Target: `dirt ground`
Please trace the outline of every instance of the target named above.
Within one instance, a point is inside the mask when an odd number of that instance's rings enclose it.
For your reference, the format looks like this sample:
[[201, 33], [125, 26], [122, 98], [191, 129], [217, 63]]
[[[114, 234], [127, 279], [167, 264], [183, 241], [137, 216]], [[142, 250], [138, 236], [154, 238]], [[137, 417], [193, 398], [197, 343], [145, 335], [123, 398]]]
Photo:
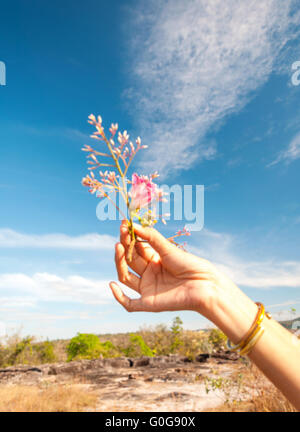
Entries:
[[[191, 362], [178, 356], [164, 356], [155, 358], [126, 359], [128, 358], [89, 360], [32, 367], [24, 366], [0, 369], [0, 385], [1, 389], [22, 386], [22, 389], [38, 387], [47, 398], [47, 389], [52, 389], [56, 386], [69, 385], [75, 386], [77, 394], [94, 394], [94, 403], [90, 406], [86, 406], [81, 410], [88, 411], [162, 412], [193, 411], [205, 411], [220, 406], [229, 401], [244, 401], [256, 392], [255, 378], [249, 376], [249, 366], [235, 359], [223, 358], [209, 358]], [[268, 381], [260, 378], [260, 385], [269, 386]], [[14, 409], [10, 404], [10, 411]], [[64, 411], [63, 405], [60, 410]]]

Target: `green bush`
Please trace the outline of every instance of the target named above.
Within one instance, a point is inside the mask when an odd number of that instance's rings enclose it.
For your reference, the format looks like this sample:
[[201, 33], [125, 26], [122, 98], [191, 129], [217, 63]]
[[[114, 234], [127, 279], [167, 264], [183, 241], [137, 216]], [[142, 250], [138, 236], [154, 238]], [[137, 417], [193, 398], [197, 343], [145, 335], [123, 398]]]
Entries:
[[178, 316], [174, 318], [172, 323], [171, 330], [174, 335], [179, 335], [183, 330], [183, 322], [180, 318], [179, 316]]
[[144, 356], [153, 357], [154, 353], [151, 349], [146, 343], [141, 335], [135, 334], [130, 334], [130, 344], [127, 348], [123, 349], [124, 354], [128, 357], [134, 357], [143, 355]]
[[171, 332], [168, 328], [166, 324], [160, 324], [153, 327], [146, 327], [142, 328], [139, 332], [143, 338], [146, 344], [151, 348], [152, 352], [156, 355], [166, 355], [170, 353], [171, 337]]
[[183, 343], [182, 337], [183, 329], [182, 325], [183, 323], [179, 316], [175, 317], [172, 323], [171, 329], [172, 335], [172, 341], [170, 349], [171, 353], [174, 353]]
[[48, 341], [44, 341], [44, 342], [33, 345], [33, 350], [37, 353], [39, 361], [39, 362], [44, 363], [50, 363], [54, 362], [58, 359], [57, 358], [54, 352], [54, 346], [52, 342]]
[[4, 339], [4, 343], [0, 344], [0, 366], [3, 367], [12, 366], [16, 364], [22, 364], [20, 363], [28, 364], [28, 358], [32, 353], [32, 347], [31, 343], [34, 337], [29, 337], [22, 338], [17, 334], [8, 336]]
[[208, 342], [212, 345], [213, 349], [217, 350], [224, 349], [225, 349], [227, 338], [225, 334], [220, 330], [216, 328], [210, 330], [208, 338]]
[[108, 357], [113, 357], [115, 349], [114, 345], [109, 341], [101, 343], [99, 337], [93, 334], [84, 334], [78, 333], [77, 336], [73, 337], [70, 342], [67, 346], [66, 349], [68, 356], [67, 361], [71, 361], [74, 359], [93, 359], [101, 357], [99, 356]]
[[101, 353], [103, 357], [114, 357], [118, 355], [118, 351], [117, 349], [111, 341], [106, 341], [102, 343], [101, 344], [101, 349], [102, 349]]
[[29, 362], [29, 357], [31, 357], [32, 353], [32, 342], [35, 338], [28, 336], [17, 342], [16, 342], [15, 346], [13, 346], [9, 349], [7, 351], [8, 355], [6, 361], [7, 365], [22, 364], [28, 364]]

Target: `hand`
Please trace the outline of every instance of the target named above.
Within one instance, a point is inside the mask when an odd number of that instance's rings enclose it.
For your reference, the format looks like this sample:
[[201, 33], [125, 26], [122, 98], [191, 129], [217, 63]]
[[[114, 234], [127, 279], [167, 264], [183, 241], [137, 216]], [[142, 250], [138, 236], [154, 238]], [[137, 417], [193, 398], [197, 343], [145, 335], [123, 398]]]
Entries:
[[[128, 232], [127, 222], [123, 220], [120, 230], [120, 243], [116, 243], [115, 258], [119, 281], [126, 285], [140, 294], [140, 299], [131, 299], [123, 293], [117, 283], [111, 281], [110, 286], [115, 298], [128, 311], [149, 311], [153, 312], [183, 310], [191, 310], [199, 312], [208, 318], [213, 320], [214, 304], [222, 285], [234, 285], [231, 281], [217, 271], [215, 267], [208, 261], [181, 250], [164, 237], [155, 228], [144, 228], [134, 223], [134, 230], [137, 237], [147, 242], [136, 241], [132, 259], [129, 263], [126, 259], [131, 237]], [[130, 266], [134, 273], [129, 270], [128, 266]]]
[[[120, 287], [114, 281], [109, 284], [117, 301], [128, 311], [149, 311], [153, 312], [183, 310], [192, 310], [197, 311], [216, 324], [228, 337], [235, 345], [244, 339], [256, 316], [257, 312], [257, 305], [241, 291], [232, 281], [219, 271], [209, 262], [179, 249], [153, 228], [143, 228], [138, 225], [133, 225], [136, 236], [147, 241], [147, 243], [137, 241], [133, 253], [132, 260], [128, 263], [126, 258], [131, 240], [126, 221], [120, 227], [120, 238], [121, 242], [116, 244], [116, 253], [115, 257], [119, 280], [140, 294], [140, 299], [131, 299], [123, 293]], [[265, 320], [264, 325], [266, 331], [249, 354], [250, 358], [299, 410], [300, 409], [299, 348], [292, 340], [292, 335], [274, 320]], [[127, 268], [130, 266], [134, 273]]]

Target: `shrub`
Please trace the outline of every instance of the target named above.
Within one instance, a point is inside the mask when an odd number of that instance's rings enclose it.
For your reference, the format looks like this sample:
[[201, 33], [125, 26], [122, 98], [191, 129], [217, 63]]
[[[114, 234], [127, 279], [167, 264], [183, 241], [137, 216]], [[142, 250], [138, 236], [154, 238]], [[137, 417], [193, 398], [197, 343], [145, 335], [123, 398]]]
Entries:
[[113, 357], [115, 348], [113, 344], [109, 340], [101, 344], [99, 337], [93, 334], [86, 334], [78, 333], [77, 336], [73, 337], [70, 342], [67, 346], [66, 349], [68, 356], [67, 361], [71, 361], [74, 359], [93, 359], [101, 357], [99, 356], [108, 357]]
[[140, 330], [139, 333], [155, 355], [168, 355], [171, 353], [176, 353], [187, 357], [192, 360], [201, 352], [212, 352], [212, 347], [208, 340], [208, 333], [201, 331], [184, 330], [182, 327], [182, 320], [177, 316], [169, 328], [164, 324], [157, 325], [156, 327], [145, 327]]
[[98, 358], [101, 353], [101, 344], [99, 339], [96, 335], [92, 334], [84, 334], [78, 333], [77, 336], [73, 337], [70, 342], [67, 346], [66, 350], [67, 350], [68, 357], [67, 361], [71, 361], [75, 358], [79, 359], [89, 359]]
[[48, 341], [44, 341], [44, 342], [33, 345], [33, 347], [34, 351], [38, 354], [38, 358], [40, 363], [49, 363], [54, 362], [58, 359], [57, 358], [54, 352], [54, 346], [52, 342]]
[[226, 336], [221, 330], [217, 329], [211, 329], [209, 333], [208, 340], [208, 342], [213, 346], [211, 347], [215, 350], [225, 349], [226, 345], [227, 338]]
[[7, 348], [7, 357], [6, 361], [7, 365], [22, 364], [26, 364], [29, 362], [29, 358], [32, 354], [32, 342], [34, 339], [33, 337], [27, 336], [16, 343], [10, 347]]
[[118, 350], [111, 341], [106, 341], [102, 343], [101, 344], [101, 353], [103, 357], [116, 357], [118, 354]]
[[6, 355], [5, 348], [1, 343], [0, 345], [0, 367], [3, 367], [5, 364], [5, 359]]
[[154, 357], [154, 353], [151, 349], [146, 343], [141, 335], [135, 334], [130, 334], [130, 345], [126, 348], [123, 351], [125, 355], [129, 357], [133, 357], [142, 355], [150, 357]]
[[171, 329], [172, 335], [172, 341], [171, 345], [170, 350], [172, 353], [177, 350], [178, 347], [182, 345], [183, 345], [182, 337], [183, 329], [182, 325], [183, 323], [179, 316], [175, 317], [172, 323]]
[[183, 323], [179, 316], [175, 317], [172, 323], [171, 330], [174, 335], [180, 335], [178, 334], [182, 333], [183, 329], [182, 325]]
[[143, 338], [145, 342], [152, 350], [155, 355], [166, 355], [170, 353], [170, 349], [172, 341], [171, 332], [165, 324], [161, 324], [154, 327], [145, 327], [138, 332]]

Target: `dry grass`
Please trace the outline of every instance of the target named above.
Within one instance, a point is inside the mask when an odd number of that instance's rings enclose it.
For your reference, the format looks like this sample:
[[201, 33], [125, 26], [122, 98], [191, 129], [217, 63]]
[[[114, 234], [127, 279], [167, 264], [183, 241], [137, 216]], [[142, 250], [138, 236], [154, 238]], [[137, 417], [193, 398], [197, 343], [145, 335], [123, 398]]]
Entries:
[[214, 412], [298, 412], [294, 406], [276, 389], [272, 389], [271, 391], [265, 392], [261, 392], [261, 394], [246, 401], [238, 402], [240, 401], [234, 401], [209, 410], [207, 411]]
[[276, 389], [272, 390], [274, 391], [269, 392], [265, 392], [259, 396], [249, 401], [249, 411], [256, 412], [297, 412], [296, 408]]
[[297, 410], [285, 397], [262, 373], [254, 364], [250, 364], [247, 366], [243, 367], [237, 372], [231, 375], [233, 387], [236, 383], [236, 375], [242, 373], [243, 378], [242, 381], [242, 386], [240, 390], [240, 395], [247, 395], [247, 400], [231, 400], [215, 408], [208, 410], [214, 412], [298, 412]]
[[57, 360], [57, 362], [66, 362], [67, 360], [67, 353], [66, 349], [68, 344], [69, 344], [70, 340], [64, 339], [66, 340], [62, 339], [60, 340], [56, 340], [52, 341], [52, 342], [54, 346], [54, 350]]
[[46, 387], [18, 385], [14, 386], [0, 386], [0, 412], [76, 412], [95, 407], [97, 402], [97, 394], [82, 385], [70, 385], [54, 384]]

